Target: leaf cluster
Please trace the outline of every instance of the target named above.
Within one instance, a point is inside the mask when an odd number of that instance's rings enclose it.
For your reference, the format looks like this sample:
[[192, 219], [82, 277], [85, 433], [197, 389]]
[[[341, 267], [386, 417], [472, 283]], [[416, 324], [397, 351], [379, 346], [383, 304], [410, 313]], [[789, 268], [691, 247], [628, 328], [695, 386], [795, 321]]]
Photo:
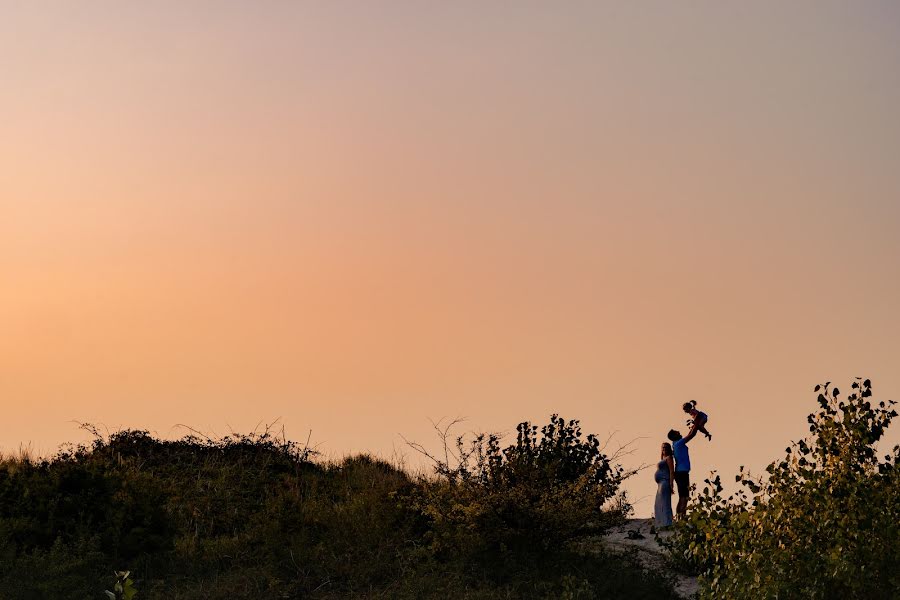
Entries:
[[894, 401], [873, 401], [871, 381], [859, 377], [851, 385], [853, 392], [845, 399], [829, 382], [815, 387], [818, 410], [808, 416], [810, 436], [787, 447], [783, 458], [767, 465], [765, 477], [754, 477], [742, 467], [735, 478], [741, 489], [725, 498], [719, 475], [708, 478], [687, 519], [678, 522], [668, 543], [676, 559], [701, 572], [702, 598], [812, 598], [817, 599], [900, 598], [900, 506], [900, 446], [880, 457], [876, 446], [897, 414]]

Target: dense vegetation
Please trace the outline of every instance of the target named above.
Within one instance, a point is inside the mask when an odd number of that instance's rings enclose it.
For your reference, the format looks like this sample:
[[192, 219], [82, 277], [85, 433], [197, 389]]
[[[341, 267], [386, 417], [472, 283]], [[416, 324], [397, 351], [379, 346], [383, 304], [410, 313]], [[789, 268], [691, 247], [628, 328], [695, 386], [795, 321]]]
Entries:
[[84, 599], [126, 596], [138, 589], [138, 598], [192, 599], [245, 598], [545, 598], [671, 598], [667, 583], [603, 553], [589, 555], [578, 554], [569, 543], [622, 517], [628, 508], [618, 486], [627, 474], [603, 453], [593, 435], [583, 439], [577, 423], [554, 417], [545, 428], [520, 424], [516, 441], [503, 449], [497, 436], [481, 436], [448, 450], [433, 476], [417, 477], [368, 455], [355, 456], [336, 463], [320, 461], [310, 450], [267, 433], [211, 440], [195, 436], [165, 442], [138, 430], [97, 437], [91, 446], [70, 448], [47, 460], [7, 459], [0, 463], [0, 599]]
[[787, 447], [785, 457], [768, 465], [766, 478], [753, 478], [743, 470], [735, 477], [742, 490], [726, 499], [719, 476], [709, 479], [687, 519], [678, 523], [669, 542], [676, 559], [701, 572], [701, 598], [793, 598], [833, 600], [900, 599], [900, 446], [880, 458], [876, 445], [897, 414], [892, 402], [874, 402], [870, 380], [859, 379], [852, 384], [853, 392], [845, 401], [830, 383], [815, 387], [819, 409], [808, 417], [810, 436]]
[[467, 444], [461, 438], [457, 439], [455, 451], [446, 450], [443, 459], [434, 459], [438, 478], [420, 481], [413, 494], [414, 506], [429, 519], [428, 541], [436, 551], [462, 554], [483, 553], [495, 565], [503, 559], [519, 562], [543, 555], [532, 550], [557, 548], [581, 534], [598, 533], [605, 527], [623, 519], [631, 509], [619, 487], [628, 474], [601, 451], [599, 442], [593, 434], [582, 440], [580, 426], [576, 421], [567, 422], [555, 415], [538, 433], [538, 427], [525, 422], [519, 425], [515, 443], [501, 449], [501, 439], [495, 435], [479, 435]]

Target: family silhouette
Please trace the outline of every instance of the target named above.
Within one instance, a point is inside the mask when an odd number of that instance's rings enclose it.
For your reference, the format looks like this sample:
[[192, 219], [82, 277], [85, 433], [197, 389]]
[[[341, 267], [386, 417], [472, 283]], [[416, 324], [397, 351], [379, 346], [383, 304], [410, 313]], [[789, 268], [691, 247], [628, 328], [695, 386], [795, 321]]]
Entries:
[[682, 436], [681, 432], [672, 428], [667, 435], [669, 442], [662, 443], [660, 459], [654, 477], [657, 484], [657, 490], [654, 507], [654, 519], [657, 527], [667, 527], [672, 525], [673, 519], [672, 501], [673, 481], [678, 491], [678, 500], [674, 517], [679, 519], [685, 516], [690, 493], [690, 476], [691, 464], [688, 444], [698, 432], [703, 433], [710, 441], [712, 436], [705, 427], [709, 419], [707, 414], [698, 410], [696, 399], [682, 404], [683, 411], [692, 417], [688, 421], [689, 430], [687, 436]]

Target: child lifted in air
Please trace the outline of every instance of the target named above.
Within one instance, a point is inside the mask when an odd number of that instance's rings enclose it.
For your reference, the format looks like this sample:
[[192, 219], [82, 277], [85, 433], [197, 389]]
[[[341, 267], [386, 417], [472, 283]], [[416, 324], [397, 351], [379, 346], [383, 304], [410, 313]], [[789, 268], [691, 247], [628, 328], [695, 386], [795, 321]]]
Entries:
[[706, 430], [705, 426], [708, 421], [708, 415], [696, 409], [697, 401], [692, 399], [691, 401], [684, 403], [682, 407], [685, 413], [687, 413], [692, 417], [687, 422], [687, 424], [690, 428], [695, 429], [706, 436], [708, 440], [711, 440], [711, 434]]

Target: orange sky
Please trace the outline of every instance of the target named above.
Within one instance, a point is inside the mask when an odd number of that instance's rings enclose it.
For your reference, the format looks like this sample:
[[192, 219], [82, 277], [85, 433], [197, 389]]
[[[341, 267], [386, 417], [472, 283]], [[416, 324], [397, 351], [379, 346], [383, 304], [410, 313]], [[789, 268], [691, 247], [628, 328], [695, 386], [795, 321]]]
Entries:
[[[388, 455], [407, 438], [430, 441], [428, 418], [467, 416], [471, 429], [510, 430], [523, 419], [545, 419], [553, 411], [581, 419], [587, 430], [640, 441], [635, 460], [653, 462], [667, 428], [685, 423], [679, 404], [694, 397], [709, 414], [714, 441], [695, 443], [695, 471], [763, 466], [804, 430], [813, 385], [829, 378], [846, 388], [855, 374], [873, 378], [877, 396], [900, 397], [898, 296], [900, 283], [900, 10], [892, 3], [691, 4], [574, 2], [565, 4], [275, 3], [193, 1], [138, 4], [10, 2], [0, 7], [0, 334], [0, 447], [31, 443], [41, 453], [82, 437], [73, 419], [179, 435], [178, 422], [221, 434], [281, 417], [290, 436], [305, 439], [308, 429], [327, 455], [369, 450]], [[636, 498], [653, 494], [652, 473], [642, 473], [629, 487]]]

